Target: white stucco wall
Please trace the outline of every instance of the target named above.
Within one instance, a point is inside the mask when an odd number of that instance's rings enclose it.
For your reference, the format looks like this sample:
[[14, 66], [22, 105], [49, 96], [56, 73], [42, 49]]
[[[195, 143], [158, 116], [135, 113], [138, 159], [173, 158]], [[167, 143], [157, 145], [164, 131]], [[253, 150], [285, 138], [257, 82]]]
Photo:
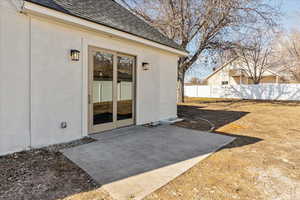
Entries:
[[[72, 62], [69, 57], [70, 49], [82, 49], [81, 38], [79, 34], [61, 26], [51, 24], [31, 17], [31, 136], [32, 146], [42, 146], [62, 142], [66, 142], [71, 139], [77, 139], [82, 136], [81, 123], [82, 91], [81, 87], [82, 83], [82, 66], [81, 62]], [[68, 129], [60, 129], [60, 123], [64, 121], [68, 123]]]
[[[88, 113], [87, 109], [88, 65], [87, 55], [89, 45], [137, 56], [136, 124], [142, 124], [176, 117], [176, 90], [177, 68], [177, 55], [153, 48], [134, 42], [102, 34], [81, 29], [68, 25], [41, 18], [19, 14], [14, 6], [6, 4], [4, 9], [3, 4], [0, 8], [0, 117], [0, 154], [4, 154], [25, 149], [31, 147], [37, 147], [74, 140], [88, 135], [87, 117]], [[80, 62], [72, 62], [69, 57], [70, 49], [77, 49], [81, 51], [81, 57]], [[149, 62], [152, 70], [142, 71], [141, 62]], [[59, 124], [64, 121], [68, 122], [68, 129], [61, 129]]]
[[0, 154], [8, 153], [25, 149], [30, 145], [30, 123], [29, 116], [30, 118], [29, 95], [29, 49], [29, 20], [26, 16], [16, 13], [16, 7], [9, 1], [5, 1], [1, 0], [0, 3]]
[[[178, 65], [177, 59], [171, 56], [167, 57], [165, 55], [160, 61], [161, 63], [159, 68], [160, 70], [160, 104], [159, 102], [160, 108], [160, 119], [166, 119], [170, 118], [177, 117], [177, 96], [176, 92], [177, 74], [177, 63]], [[174, 67], [169, 67], [171, 66], [176, 66]], [[174, 85], [175, 82], [175, 87]]]

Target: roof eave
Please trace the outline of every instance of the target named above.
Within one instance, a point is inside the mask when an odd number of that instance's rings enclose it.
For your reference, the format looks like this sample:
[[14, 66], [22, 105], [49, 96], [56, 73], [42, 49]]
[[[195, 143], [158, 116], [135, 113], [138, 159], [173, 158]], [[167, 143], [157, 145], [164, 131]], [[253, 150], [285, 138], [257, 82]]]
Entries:
[[140, 43], [149, 46], [163, 50], [175, 54], [179, 56], [188, 56], [188, 52], [170, 47], [147, 39], [136, 36], [132, 34], [103, 25], [75, 16], [67, 14], [33, 3], [25, 1], [23, 6], [21, 12], [28, 14], [44, 17], [54, 20], [77, 26], [85, 28], [91, 30], [98, 31], [104, 33], [122, 38]]
[[272, 74], [276, 76], [277, 76], [281, 77], [282, 76], [278, 73], [272, 70], [268, 69], [266, 70], [268, 71]]
[[210, 78], [225, 67], [227, 66], [237, 59], [239, 57], [236, 57], [232, 59], [231, 60], [220, 67], [219, 67], [204, 79], [204, 80], [208, 80]]

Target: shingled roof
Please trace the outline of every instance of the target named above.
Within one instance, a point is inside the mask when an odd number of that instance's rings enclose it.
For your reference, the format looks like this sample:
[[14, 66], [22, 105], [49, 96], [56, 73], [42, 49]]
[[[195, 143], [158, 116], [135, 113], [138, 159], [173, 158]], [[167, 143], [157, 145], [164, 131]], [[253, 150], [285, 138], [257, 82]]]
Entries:
[[179, 45], [172, 40], [165, 36], [156, 29], [148, 24], [144, 21], [136, 16], [128, 10], [113, 0], [25, 0], [25, 1], [33, 3], [67, 14], [74, 16], [118, 30], [149, 40], [183, 51], [185, 51]]

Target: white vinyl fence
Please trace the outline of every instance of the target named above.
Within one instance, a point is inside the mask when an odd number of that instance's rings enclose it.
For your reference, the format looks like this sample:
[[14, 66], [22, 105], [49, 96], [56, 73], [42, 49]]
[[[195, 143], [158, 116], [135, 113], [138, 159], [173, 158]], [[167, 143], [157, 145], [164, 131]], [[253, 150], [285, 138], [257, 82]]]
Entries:
[[300, 101], [300, 84], [262, 84], [258, 85], [237, 85], [215, 86], [185, 86], [185, 96], [192, 97], [197, 97], [218, 98], [234, 98], [243, 99], [266, 100], [289, 100]]
[[[112, 101], [112, 95], [113, 97], [112, 90], [112, 81], [94, 81], [93, 84], [93, 101], [94, 103], [99, 102], [103, 102]], [[130, 82], [120, 82], [117, 87], [118, 93], [118, 100], [131, 100], [132, 98], [132, 83]]]

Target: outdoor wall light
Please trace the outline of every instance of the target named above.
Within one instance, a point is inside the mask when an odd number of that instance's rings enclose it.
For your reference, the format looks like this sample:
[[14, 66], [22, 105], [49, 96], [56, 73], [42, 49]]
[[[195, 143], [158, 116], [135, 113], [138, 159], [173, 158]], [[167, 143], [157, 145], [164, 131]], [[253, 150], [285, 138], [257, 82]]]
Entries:
[[146, 62], [143, 62], [142, 65], [143, 70], [147, 71], [148, 70], [150, 69], [150, 64]]
[[71, 52], [71, 60], [74, 61], [79, 61], [80, 57], [80, 51], [72, 49]]

